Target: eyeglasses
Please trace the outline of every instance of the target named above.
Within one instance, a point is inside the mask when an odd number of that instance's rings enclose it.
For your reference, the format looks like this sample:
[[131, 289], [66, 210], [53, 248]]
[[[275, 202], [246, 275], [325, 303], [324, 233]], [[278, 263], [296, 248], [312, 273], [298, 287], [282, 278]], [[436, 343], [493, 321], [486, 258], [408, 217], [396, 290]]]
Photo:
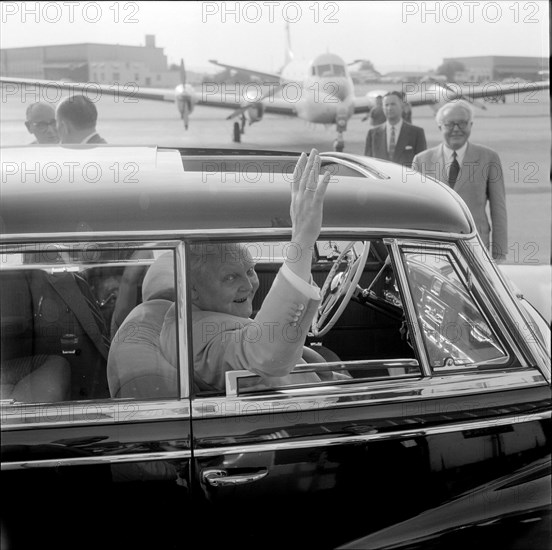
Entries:
[[29, 125], [34, 129], [40, 131], [46, 131], [52, 125], [55, 129], [56, 127], [56, 121], [57, 120], [53, 119], [49, 121], [31, 122], [29, 122]]
[[442, 123], [442, 126], [446, 128], [448, 130], [453, 130], [456, 125], [461, 130], [465, 130], [468, 126], [470, 122], [471, 121], [461, 121], [459, 122], [452, 122]]

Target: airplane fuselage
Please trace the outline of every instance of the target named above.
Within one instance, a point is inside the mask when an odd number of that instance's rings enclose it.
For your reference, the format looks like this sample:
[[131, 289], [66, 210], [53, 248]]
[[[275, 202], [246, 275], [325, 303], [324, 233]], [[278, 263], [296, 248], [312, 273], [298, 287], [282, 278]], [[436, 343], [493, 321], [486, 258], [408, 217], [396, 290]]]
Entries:
[[354, 84], [342, 59], [334, 54], [322, 54], [302, 69], [303, 78], [298, 82], [298, 69], [295, 65], [285, 69], [282, 75], [283, 80], [289, 83], [283, 87], [281, 94], [284, 99], [293, 104], [298, 117], [313, 123], [331, 124], [336, 123], [341, 131], [346, 128], [347, 120], [354, 114]]

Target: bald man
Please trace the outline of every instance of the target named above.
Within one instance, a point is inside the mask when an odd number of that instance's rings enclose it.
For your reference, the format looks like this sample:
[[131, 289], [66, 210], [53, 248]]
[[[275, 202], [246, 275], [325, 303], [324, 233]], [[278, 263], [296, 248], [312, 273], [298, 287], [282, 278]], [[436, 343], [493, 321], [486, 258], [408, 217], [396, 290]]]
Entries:
[[55, 110], [50, 104], [42, 102], [37, 102], [32, 104], [27, 108], [25, 125], [30, 134], [35, 135], [35, 140], [30, 144], [52, 144], [59, 143], [59, 138], [56, 127]]

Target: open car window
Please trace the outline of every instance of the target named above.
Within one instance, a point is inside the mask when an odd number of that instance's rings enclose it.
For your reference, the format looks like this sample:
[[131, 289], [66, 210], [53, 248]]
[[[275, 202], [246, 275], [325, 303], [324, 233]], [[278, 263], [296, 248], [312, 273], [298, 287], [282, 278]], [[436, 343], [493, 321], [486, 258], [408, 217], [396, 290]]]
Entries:
[[[212, 312], [200, 312], [192, 305], [191, 322], [193, 334], [194, 384], [198, 396], [229, 395], [285, 389], [350, 384], [361, 381], [378, 381], [401, 377], [416, 377], [420, 375], [420, 368], [408, 331], [399, 284], [390, 261], [388, 249], [380, 238], [368, 241], [332, 240], [319, 240], [313, 254], [311, 270], [313, 281], [323, 293], [322, 301], [315, 314], [320, 326], [308, 325], [304, 346], [293, 363], [289, 365], [290, 373], [283, 376], [267, 376], [259, 373], [266, 349], [274, 349], [274, 340], [290, 338], [288, 347], [292, 345], [291, 338], [292, 331], [262, 310], [265, 299], [274, 303], [274, 294], [279, 305], [287, 299], [286, 290], [281, 293], [273, 288], [286, 251], [291, 255], [293, 243], [279, 242], [243, 242], [244, 246], [253, 258], [258, 285], [252, 304], [250, 319], [219, 318]], [[261, 341], [265, 334], [270, 340], [264, 348]], [[215, 365], [219, 372], [214, 375]]]

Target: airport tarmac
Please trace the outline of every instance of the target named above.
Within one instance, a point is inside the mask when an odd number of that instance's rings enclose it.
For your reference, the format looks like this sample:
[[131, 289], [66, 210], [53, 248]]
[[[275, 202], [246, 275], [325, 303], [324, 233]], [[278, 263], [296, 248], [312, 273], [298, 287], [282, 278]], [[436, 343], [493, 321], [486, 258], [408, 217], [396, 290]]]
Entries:
[[[505, 104], [480, 102], [488, 109], [477, 109], [471, 141], [494, 148], [501, 157], [505, 178], [509, 224], [509, 263], [542, 264], [551, 262], [551, 213], [550, 160], [551, 141], [549, 111], [550, 105], [548, 91], [536, 93], [508, 96]], [[232, 121], [225, 119], [230, 111], [223, 109], [196, 107], [190, 117], [190, 128], [186, 131], [173, 103], [164, 103], [147, 100], [126, 101], [121, 98], [103, 96], [96, 101], [99, 113], [98, 131], [110, 144], [150, 144], [167, 146], [275, 149], [301, 151], [315, 147], [322, 151], [330, 151], [335, 137], [334, 126], [313, 125], [295, 118], [266, 115], [262, 121], [247, 127], [239, 145], [232, 142]], [[0, 109], [0, 144], [4, 146], [30, 143], [32, 138], [23, 125], [27, 105], [37, 100], [58, 100], [63, 96], [58, 92], [50, 97], [44, 92], [26, 90], [25, 94], [2, 95]], [[369, 125], [361, 120], [363, 115], [357, 115], [350, 120], [344, 136], [346, 153], [362, 154]], [[435, 123], [433, 109], [426, 106], [413, 108], [413, 123], [424, 128], [429, 148], [440, 143], [440, 133]]]

